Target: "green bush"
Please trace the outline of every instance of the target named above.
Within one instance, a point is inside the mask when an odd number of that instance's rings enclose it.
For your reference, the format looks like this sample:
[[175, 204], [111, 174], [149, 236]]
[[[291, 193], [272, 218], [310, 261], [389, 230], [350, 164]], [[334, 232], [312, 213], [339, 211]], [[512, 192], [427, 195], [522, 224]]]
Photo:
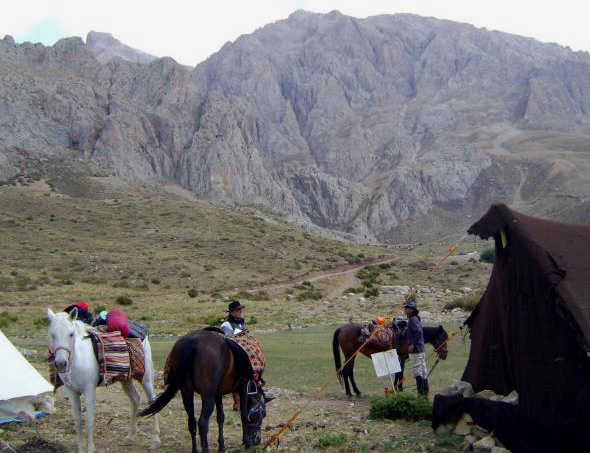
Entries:
[[190, 288], [188, 291], [188, 296], [192, 298], [194, 298], [198, 296], [199, 292], [198, 290], [194, 288]]
[[7, 311], [4, 311], [0, 313], [0, 328], [4, 328], [18, 320], [18, 318], [16, 315], [8, 313]]
[[298, 294], [297, 293], [296, 299], [297, 301], [312, 300], [318, 300], [322, 298], [322, 293], [316, 290], [311, 290], [309, 291], [302, 292]]
[[219, 326], [221, 323], [221, 318], [217, 315], [207, 315], [200, 318], [201, 323], [206, 325], [209, 326]]
[[123, 295], [121, 295], [116, 298], [116, 302], [120, 305], [127, 306], [129, 306], [133, 304], [133, 301], [129, 295], [125, 294]]
[[371, 297], [377, 297], [379, 294], [379, 289], [377, 288], [368, 288], [364, 293], [364, 297], [368, 298]]
[[460, 308], [466, 311], [472, 311], [478, 303], [481, 298], [482, 294], [478, 292], [472, 294], [456, 298], [453, 300], [445, 304], [444, 310], [451, 310], [455, 308]]
[[247, 323], [249, 325], [256, 325], [258, 321], [256, 317], [257, 316], [251, 316]]
[[492, 263], [494, 262], [495, 254], [495, 247], [486, 247], [480, 254], [480, 261], [488, 263]]
[[406, 419], [410, 420], [431, 419], [432, 413], [432, 403], [426, 398], [407, 392], [399, 392], [396, 394], [373, 398], [370, 404], [369, 419]]
[[347, 288], [347, 289], [343, 291], [343, 295], [345, 295], [349, 293], [361, 293], [365, 291], [365, 288], [363, 287], [357, 287], [355, 288]]
[[325, 434], [321, 434], [316, 445], [321, 448], [336, 447], [341, 446], [346, 443], [348, 439], [346, 435], [342, 434], [331, 434], [327, 433]]
[[48, 326], [49, 322], [47, 316], [43, 316], [36, 318], [33, 322], [33, 324], [38, 328], [45, 328]]

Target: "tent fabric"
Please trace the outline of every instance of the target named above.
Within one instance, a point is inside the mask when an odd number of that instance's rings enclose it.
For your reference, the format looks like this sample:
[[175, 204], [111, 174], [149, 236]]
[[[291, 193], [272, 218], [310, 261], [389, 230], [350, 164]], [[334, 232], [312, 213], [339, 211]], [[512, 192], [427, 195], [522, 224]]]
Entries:
[[17, 407], [22, 407], [25, 412], [28, 412], [32, 403], [38, 401], [38, 397], [43, 394], [52, 392], [53, 388], [51, 384], [41, 376], [39, 372], [29, 363], [0, 330], [0, 357], [2, 357], [2, 367], [0, 367], [0, 416], [4, 407], [7, 412], [14, 412], [18, 413]]
[[[519, 395], [518, 414], [528, 423], [535, 423], [548, 427], [562, 427], [590, 419], [590, 360], [587, 354], [590, 349], [590, 242], [590, 226], [565, 224], [531, 217], [514, 211], [503, 205], [495, 205], [468, 231], [485, 239], [495, 237], [496, 256], [488, 286], [479, 303], [465, 323], [470, 327], [472, 340], [470, 354], [462, 379], [471, 383], [475, 391], [490, 389], [496, 393], [505, 395], [516, 389]], [[506, 236], [506, 246], [502, 245], [501, 231]]]

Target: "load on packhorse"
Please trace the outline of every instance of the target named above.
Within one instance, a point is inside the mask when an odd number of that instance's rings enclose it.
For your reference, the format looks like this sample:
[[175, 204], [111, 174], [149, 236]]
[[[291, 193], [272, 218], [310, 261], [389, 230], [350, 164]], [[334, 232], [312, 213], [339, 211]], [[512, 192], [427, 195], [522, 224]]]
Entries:
[[588, 452], [590, 444], [590, 291], [590, 226], [558, 223], [521, 214], [503, 205], [495, 205], [468, 230], [484, 239], [494, 237], [495, 258], [488, 286], [477, 306], [465, 323], [472, 333], [469, 358], [462, 377], [477, 392], [489, 390], [498, 395], [507, 395], [514, 391], [518, 393], [518, 404], [462, 396], [456, 392], [445, 391], [448, 395], [435, 395], [433, 410], [433, 426], [455, 422], [466, 412], [477, 425], [489, 430], [512, 452]]
[[[153, 364], [150, 345], [147, 336], [143, 341], [139, 339], [125, 339], [117, 332], [102, 333], [77, 319], [78, 308], [73, 308], [69, 313], [61, 312], [56, 314], [48, 307], [49, 359], [55, 370], [54, 385], [59, 381], [63, 383], [71, 405], [77, 434], [78, 451], [84, 451], [84, 444], [87, 444], [87, 453], [95, 452], [93, 434], [95, 397], [97, 385], [105, 385], [116, 381], [120, 382], [131, 403], [131, 415], [129, 432], [123, 443], [128, 444], [133, 443], [137, 430], [136, 414], [139, 404], [139, 397], [132, 383], [132, 379], [138, 380], [142, 385], [149, 401], [155, 398], [153, 387]], [[80, 397], [84, 393], [86, 404], [86, 421], [87, 441], [83, 443], [81, 416], [81, 404]], [[157, 449], [160, 445], [158, 420], [154, 419], [152, 435], [151, 449]]]
[[221, 328], [209, 327], [202, 330], [197, 330], [183, 336], [177, 340], [167, 358], [164, 377], [166, 388], [150, 405], [138, 414], [142, 417], [155, 414], [162, 410], [180, 390], [188, 421], [188, 429], [191, 436], [193, 453], [198, 451], [196, 437], [197, 424], [194, 413], [194, 393], [199, 393], [202, 401], [198, 424], [201, 446], [204, 453], [210, 452], [207, 439], [209, 420], [215, 407], [217, 414], [219, 451], [225, 451], [223, 427], [225, 418], [223, 409], [222, 396], [237, 391], [240, 395], [240, 412], [243, 433], [242, 440], [246, 448], [261, 443], [261, 423], [266, 414], [265, 404], [273, 398], [268, 398], [263, 389], [264, 382], [262, 376], [265, 364], [264, 356], [255, 338], [246, 331], [232, 337], [224, 336]]
[[[390, 349], [396, 349], [399, 358], [402, 371], [396, 374], [394, 384], [396, 389], [403, 390], [403, 378], [405, 361], [409, 358], [409, 342], [407, 332], [407, 323], [404, 319], [384, 325], [371, 340], [359, 351], [368, 358], [373, 354], [386, 351]], [[374, 329], [378, 328], [374, 321], [367, 324], [355, 323], [349, 323], [336, 329], [333, 336], [332, 347], [336, 370], [340, 369], [342, 365], [340, 353], [341, 348], [346, 363], [359, 347], [365, 343]], [[448, 354], [447, 343], [448, 335], [441, 324], [437, 327], [423, 327], [424, 342], [430, 344], [435, 348], [438, 358], [445, 360]], [[361, 394], [354, 379], [354, 370], [355, 356], [338, 374], [339, 381], [344, 383], [346, 395], [351, 396], [349, 380], [353, 390], [357, 395]], [[424, 393], [429, 392], [426, 386]]]

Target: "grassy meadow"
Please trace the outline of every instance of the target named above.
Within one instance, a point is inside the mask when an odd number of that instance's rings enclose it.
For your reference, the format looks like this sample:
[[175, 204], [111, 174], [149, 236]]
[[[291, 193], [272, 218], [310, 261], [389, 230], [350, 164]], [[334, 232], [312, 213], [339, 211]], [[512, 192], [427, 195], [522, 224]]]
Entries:
[[[267, 357], [265, 380], [280, 397], [269, 405], [264, 434], [270, 434], [325, 383], [325, 387], [285, 434], [278, 451], [459, 451], [458, 439], [434, 436], [428, 421], [413, 422], [368, 420], [370, 397], [382, 394], [389, 381], [375, 378], [371, 361], [363, 356], [357, 359], [354, 376], [364, 396], [348, 400], [335, 377], [331, 343], [335, 327], [350, 321], [366, 321], [393, 311], [399, 315], [403, 295], [363, 296], [385, 285], [416, 285], [438, 287], [436, 295], [427, 293], [419, 295], [420, 309], [439, 313], [460, 294], [459, 288], [468, 286], [479, 292], [486, 286], [491, 266], [475, 259], [486, 244], [469, 238], [435, 275], [426, 280], [434, 264], [447, 250], [448, 244], [404, 244], [393, 246], [364, 246], [317, 237], [255, 210], [238, 211], [181, 199], [157, 197], [144, 194], [120, 199], [81, 199], [7, 186], [0, 188], [0, 329], [19, 346], [35, 351], [29, 358], [45, 376], [48, 370], [42, 355], [46, 346], [45, 307], [61, 310], [74, 299], [86, 299], [93, 310], [123, 308], [131, 318], [149, 327], [156, 369], [161, 372], [166, 355], [178, 335], [215, 323], [226, 313], [227, 297], [239, 297], [248, 308], [243, 312], [250, 329], [256, 332]], [[128, 404], [119, 386], [98, 389], [96, 425], [98, 452], [144, 452], [149, 440], [142, 436], [134, 447], [119, 446], [126, 433]], [[75, 438], [67, 402], [61, 389], [57, 394], [58, 413], [31, 426], [1, 427], [0, 437], [16, 445], [36, 435], [74, 449]], [[162, 451], [188, 451], [190, 442], [180, 398], [175, 398], [161, 415]], [[430, 381], [432, 393], [461, 377], [470, 344], [458, 338], [451, 341], [448, 361], [440, 362]], [[240, 450], [240, 422], [227, 400], [226, 438], [230, 452]], [[390, 258], [390, 262], [360, 270], [367, 259]], [[448, 332], [457, 331], [458, 323], [444, 323]], [[140, 432], [149, 429], [149, 421], [140, 421]], [[216, 425], [211, 422], [210, 439], [216, 438]], [[353, 264], [360, 268], [347, 270]]]

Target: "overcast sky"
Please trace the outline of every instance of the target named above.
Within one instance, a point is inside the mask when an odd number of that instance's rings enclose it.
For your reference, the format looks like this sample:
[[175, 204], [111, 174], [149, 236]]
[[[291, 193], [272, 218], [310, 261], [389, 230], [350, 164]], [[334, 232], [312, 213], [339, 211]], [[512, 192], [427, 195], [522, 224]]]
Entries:
[[108, 32], [126, 44], [157, 56], [171, 56], [182, 64], [195, 65], [219, 49], [225, 42], [234, 40], [240, 35], [250, 33], [268, 23], [285, 18], [297, 9], [325, 13], [336, 9], [344, 14], [361, 18], [379, 14], [410, 13], [470, 23], [474, 25], [535, 38], [545, 42], [556, 42], [574, 49], [590, 51], [590, 3], [586, 0], [398, 0], [164, 0], [160, 1], [112, 0], [4, 0], [0, 17], [0, 36], [11, 35], [19, 42], [28, 41], [50, 45], [62, 37], [77, 36], [84, 38], [90, 30]]

